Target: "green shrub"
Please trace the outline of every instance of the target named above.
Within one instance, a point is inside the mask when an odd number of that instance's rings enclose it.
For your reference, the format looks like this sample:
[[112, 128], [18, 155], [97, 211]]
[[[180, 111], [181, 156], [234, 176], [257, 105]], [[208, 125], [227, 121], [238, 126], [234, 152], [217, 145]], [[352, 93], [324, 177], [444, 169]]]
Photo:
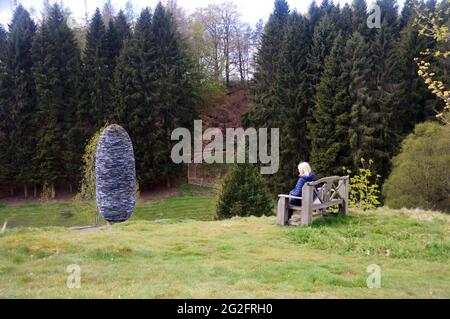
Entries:
[[101, 134], [106, 126], [98, 130], [90, 139], [86, 145], [84, 151], [82, 158], [82, 179], [79, 192], [76, 196], [76, 200], [94, 200], [96, 195], [96, 181], [95, 166], [96, 150], [98, 142], [100, 138]]
[[381, 176], [372, 170], [373, 160], [366, 161], [364, 158], [361, 158], [361, 167], [359, 167], [356, 174], [352, 175], [352, 171], [349, 169], [344, 167], [343, 169], [346, 174], [350, 175], [350, 179], [349, 184], [350, 188], [349, 195], [349, 206], [352, 208], [357, 208], [365, 210], [373, 209], [380, 205], [379, 197], [380, 193], [380, 186], [378, 183]]
[[252, 216], [272, 215], [273, 204], [263, 179], [260, 174], [258, 165], [246, 164], [235, 164], [223, 184], [221, 193], [217, 205], [217, 219], [223, 219], [235, 216]]
[[403, 141], [401, 153], [393, 158], [393, 169], [383, 188], [383, 194], [389, 207], [396, 208], [406, 207], [411, 208], [435, 209], [450, 212], [450, 126], [446, 126], [432, 122], [417, 124], [413, 133], [411, 134]]

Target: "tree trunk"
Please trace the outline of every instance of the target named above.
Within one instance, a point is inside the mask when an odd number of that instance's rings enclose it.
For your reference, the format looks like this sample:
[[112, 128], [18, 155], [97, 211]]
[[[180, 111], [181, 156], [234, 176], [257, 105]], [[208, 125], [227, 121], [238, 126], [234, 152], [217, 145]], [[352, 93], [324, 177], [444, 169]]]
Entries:
[[28, 188], [26, 184], [24, 186], [24, 197], [27, 198], [28, 198]]
[[230, 85], [230, 68], [229, 45], [229, 41], [228, 34], [226, 38], [225, 49], [225, 53], [224, 51], [225, 57], [225, 64], [226, 86], [229, 87]]
[[13, 197], [14, 197], [14, 186], [10, 186], [10, 196]]
[[73, 192], [73, 184], [71, 183], [69, 183], [69, 191], [71, 195]]
[[34, 194], [33, 195], [35, 199], [37, 196], [37, 185], [38, 184], [34, 183]]
[[56, 195], [55, 192], [55, 186], [53, 182], [51, 185], [51, 198], [54, 199]]
[[171, 186], [170, 178], [168, 176], [166, 179], [166, 185], [169, 189]]

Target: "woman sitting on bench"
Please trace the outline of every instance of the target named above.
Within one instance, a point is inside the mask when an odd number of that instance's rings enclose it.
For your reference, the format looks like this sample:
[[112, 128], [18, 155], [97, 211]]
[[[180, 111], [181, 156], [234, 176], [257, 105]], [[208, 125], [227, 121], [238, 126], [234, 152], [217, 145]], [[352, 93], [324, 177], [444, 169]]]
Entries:
[[[289, 192], [289, 195], [299, 197], [303, 196], [302, 195], [302, 191], [303, 185], [307, 182], [311, 182], [316, 180], [316, 178], [315, 174], [311, 172], [311, 168], [309, 164], [306, 162], [301, 162], [298, 166], [299, 176], [300, 176], [298, 180], [294, 189]], [[290, 198], [289, 200], [289, 204], [291, 205], [300, 206], [302, 205], [301, 199], [296, 199]], [[293, 209], [289, 209], [288, 212], [288, 220], [292, 217], [293, 213]]]

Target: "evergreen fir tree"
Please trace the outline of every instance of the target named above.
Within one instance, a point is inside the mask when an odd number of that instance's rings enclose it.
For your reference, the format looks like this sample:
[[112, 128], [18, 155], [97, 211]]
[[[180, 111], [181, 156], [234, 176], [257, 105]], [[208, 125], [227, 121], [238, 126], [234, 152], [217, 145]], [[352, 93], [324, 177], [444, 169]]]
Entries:
[[114, 19], [110, 19], [108, 23], [108, 27], [107, 27], [105, 35], [106, 55], [107, 56], [106, 61], [107, 67], [114, 71], [116, 60], [120, 53], [120, 51], [123, 45], [123, 41], [119, 37]]
[[5, 119], [9, 124], [9, 135], [8, 139], [9, 143], [7, 154], [9, 154], [9, 174], [13, 174], [15, 180], [17, 185], [22, 185], [24, 189], [24, 196], [28, 197], [28, 185], [32, 183], [35, 179], [35, 173], [33, 165], [29, 162], [35, 151], [35, 136], [34, 131], [35, 127], [34, 116], [36, 100], [35, 85], [31, 70], [32, 66], [32, 58], [31, 54], [32, 40], [36, 30], [36, 25], [31, 19], [29, 14], [20, 4], [14, 12], [12, 20], [9, 26], [9, 35], [5, 45], [5, 59], [7, 87], [7, 97], [4, 105]]
[[[310, 83], [313, 88], [319, 83], [320, 77], [324, 67], [324, 63], [325, 59], [330, 52], [333, 45], [333, 42], [337, 35], [336, 23], [330, 14], [326, 13], [320, 20], [314, 30], [314, 34], [312, 39], [312, 43], [308, 58], [308, 70]], [[314, 92], [310, 95], [314, 96]]]
[[14, 190], [13, 185], [14, 175], [10, 150], [10, 140], [11, 125], [9, 105], [10, 92], [9, 86], [11, 82], [8, 78], [6, 59], [6, 52], [7, 34], [4, 28], [0, 24], [0, 176], [1, 182], [10, 184], [11, 190], [11, 194]]
[[254, 164], [245, 163], [243, 164], [234, 164], [233, 168], [224, 182], [220, 196], [217, 205], [217, 219], [223, 219], [230, 218], [234, 216], [267, 216], [273, 214], [273, 204], [262, 177], [261, 177], [258, 166]]
[[352, 24], [353, 28], [352, 28], [354, 32], [358, 32], [363, 35], [367, 35], [368, 33], [367, 20], [368, 15], [367, 14], [367, 10], [368, 10], [366, 1], [364, 0], [353, 0], [352, 5]]
[[151, 62], [154, 58], [154, 40], [151, 29], [152, 27], [152, 17], [148, 7], [141, 12], [137, 21], [134, 34], [129, 40], [125, 41], [124, 47], [118, 61], [115, 75], [116, 87], [115, 96], [116, 96], [115, 111], [116, 121], [125, 128], [129, 134], [135, 148], [136, 171], [138, 180], [140, 185], [148, 184], [158, 173], [158, 169], [155, 165], [154, 157], [154, 153], [156, 149], [156, 128], [155, 130], [156, 117], [152, 103], [154, 91], [153, 78], [154, 71], [151, 66]]
[[338, 30], [340, 31], [343, 37], [343, 40], [346, 41], [351, 35], [353, 31], [352, 26], [352, 10], [349, 4], [347, 2], [340, 11], [340, 15], [337, 21]]
[[312, 37], [314, 33], [314, 29], [318, 22], [322, 16], [322, 12], [318, 6], [315, 0], [313, 0], [309, 6], [307, 15], [309, 22], [309, 36]]
[[65, 179], [72, 185], [76, 182], [79, 175], [79, 170], [83, 144], [74, 142], [74, 136], [79, 136], [80, 132], [77, 125], [76, 111], [78, 102], [77, 87], [80, 65], [80, 52], [73, 33], [67, 25], [61, 7], [55, 3], [50, 9], [49, 13], [35, 37], [32, 48], [33, 58], [33, 73], [35, 78], [37, 97], [37, 106], [38, 110], [37, 117], [38, 123], [36, 160], [38, 164], [39, 174], [42, 183], [52, 188], [53, 196], [55, 182], [59, 179]]
[[110, 68], [114, 69], [116, 62], [116, 60], [120, 54], [124, 44], [124, 41], [130, 37], [131, 33], [130, 26], [123, 11], [121, 9], [117, 16], [113, 19], [109, 20], [108, 27], [106, 33], [106, 39], [108, 50], [108, 56]]
[[88, 102], [86, 104], [89, 111], [84, 112], [90, 120], [89, 126], [91, 127], [90, 133], [94, 132], [105, 124], [106, 121], [111, 117], [112, 111], [112, 83], [113, 85], [112, 77], [113, 71], [108, 64], [109, 50], [106, 35], [106, 30], [103, 22], [100, 10], [97, 8], [91, 20], [86, 36], [86, 46], [84, 52], [83, 68], [86, 85]]
[[415, 14], [414, 9], [415, 0], [406, 0], [403, 5], [402, 10], [400, 15], [399, 28], [403, 29], [408, 25]]
[[270, 16], [263, 33], [260, 46], [256, 56], [254, 77], [252, 85], [252, 89], [254, 96], [255, 108], [244, 115], [243, 122], [246, 126], [266, 127], [270, 126], [270, 119], [274, 112], [272, 96], [273, 96], [272, 86], [275, 74], [277, 72], [276, 68], [282, 41], [289, 14], [289, 7], [286, 0], [276, 0], [274, 11]]
[[393, 87], [395, 88], [394, 92], [386, 99], [386, 103], [390, 103], [395, 111], [395, 121], [390, 125], [394, 125], [401, 139], [412, 131], [417, 123], [422, 122], [428, 118], [433, 117], [434, 113], [433, 109], [436, 107], [436, 100], [429, 92], [426, 85], [417, 75], [417, 67], [414, 58], [419, 56], [426, 48], [433, 46], [433, 39], [422, 37], [419, 36], [417, 27], [414, 20], [415, 14], [412, 1], [405, 1], [400, 18], [400, 24], [401, 30], [398, 42], [394, 49], [394, 53], [389, 65], [391, 69]]
[[380, 120], [380, 115], [377, 111], [376, 101], [373, 93], [375, 90], [375, 82], [373, 78], [372, 69], [375, 60], [372, 54], [367, 54], [371, 51], [371, 46], [359, 32], [355, 32], [347, 42], [345, 52], [349, 62], [346, 67], [350, 70], [350, 79], [349, 88], [350, 96], [352, 100], [351, 119], [349, 131], [350, 143], [354, 165], [357, 166], [361, 158], [373, 159], [377, 165], [379, 157], [377, 153], [382, 147], [375, 135], [376, 127]]
[[125, 41], [125, 45], [119, 60], [116, 73], [116, 92], [117, 98], [116, 113], [120, 122], [127, 129], [134, 144], [141, 146], [135, 150], [138, 179], [141, 185], [148, 185], [164, 181], [170, 184], [170, 179], [179, 172], [181, 166], [175, 164], [170, 160], [171, 144], [171, 131], [177, 127], [192, 127], [195, 114], [195, 102], [190, 81], [189, 68], [189, 63], [182, 48], [183, 45], [170, 15], [161, 4], [157, 4], [153, 17], [148, 9], [143, 10], [137, 22], [134, 34], [130, 40]]
[[339, 175], [342, 171], [342, 166], [351, 166], [352, 164], [348, 134], [350, 123], [351, 99], [348, 91], [349, 79], [349, 74], [345, 67], [346, 60], [345, 53], [345, 45], [342, 34], [340, 32], [335, 41], [330, 54], [325, 60], [325, 68], [320, 83], [317, 88], [316, 103], [313, 111], [314, 123], [310, 126], [311, 130], [310, 134], [312, 147], [311, 156], [311, 161], [315, 171], [320, 176]]
[[395, 105], [391, 99], [396, 88], [394, 84], [397, 69], [395, 51], [395, 45], [397, 42], [399, 29], [397, 15], [397, 6], [395, 1], [389, 0], [378, 0], [376, 4], [380, 7], [381, 15], [381, 28], [376, 29], [372, 46], [370, 53], [374, 55], [373, 73], [372, 76], [375, 81], [374, 86], [374, 90], [371, 94], [377, 101], [374, 103], [375, 109], [370, 112], [379, 114], [378, 121], [374, 121], [373, 126], [374, 130], [372, 137], [380, 147], [376, 150], [378, 154], [378, 158], [372, 158], [378, 166], [378, 170], [383, 177], [387, 177], [390, 167], [389, 162], [389, 158], [393, 155], [401, 141], [401, 133], [398, 127], [400, 126], [397, 117], [398, 110], [395, 109]]
[[120, 54], [120, 50], [123, 46], [124, 41], [129, 38], [131, 34], [131, 30], [130, 23], [127, 19], [125, 14], [121, 9], [115, 19], [115, 25], [117, 32], [119, 40], [120, 46], [119, 52]]
[[192, 91], [192, 87], [188, 73], [188, 66], [187, 55], [181, 50], [182, 43], [176, 28], [175, 22], [169, 12], [165, 9], [161, 3], [158, 3], [153, 14], [152, 27], [152, 34], [154, 39], [159, 39], [155, 42], [154, 51], [155, 57], [151, 64], [152, 70], [148, 71], [153, 76], [155, 88], [152, 103], [157, 112], [159, 121], [157, 125], [158, 141], [159, 147], [155, 150], [156, 164], [159, 168], [158, 176], [166, 180], [169, 187], [170, 185], [170, 178], [176, 175], [182, 166], [174, 164], [170, 158], [170, 154], [172, 146], [171, 135], [172, 130], [178, 127], [192, 127], [195, 112]]
[[327, 0], [324, 0], [320, 7], [321, 13], [322, 11], [321, 17], [314, 28], [314, 31], [311, 42], [311, 48], [307, 54], [308, 58], [307, 70], [306, 75], [308, 79], [308, 84], [305, 88], [305, 100], [307, 104], [307, 108], [309, 119], [306, 124], [311, 126], [314, 122], [314, 118], [310, 115], [314, 108], [315, 102], [316, 88], [319, 83], [324, 67], [324, 63], [325, 59], [329, 54], [333, 45], [333, 42], [338, 32], [338, 24], [340, 17], [340, 13], [339, 8]]
[[310, 119], [308, 107], [309, 107], [308, 90], [310, 86], [306, 75], [307, 59], [308, 50], [310, 45], [310, 40], [308, 36], [308, 20], [296, 12], [293, 12], [289, 18], [285, 36], [283, 41], [279, 59], [277, 63], [277, 72], [275, 76], [274, 87], [274, 111], [272, 115], [272, 120], [273, 126], [267, 127], [280, 127], [280, 171], [269, 179], [269, 188], [274, 192], [280, 192], [292, 186], [295, 181], [298, 162], [309, 159], [310, 148], [307, 136], [307, 124]]

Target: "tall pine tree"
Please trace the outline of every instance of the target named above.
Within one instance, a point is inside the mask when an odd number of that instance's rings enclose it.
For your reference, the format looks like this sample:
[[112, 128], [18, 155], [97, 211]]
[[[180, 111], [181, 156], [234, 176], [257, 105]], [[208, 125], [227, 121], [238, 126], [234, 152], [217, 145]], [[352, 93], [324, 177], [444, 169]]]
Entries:
[[84, 52], [83, 66], [84, 78], [86, 82], [87, 96], [88, 100], [86, 104], [89, 110], [85, 113], [91, 121], [92, 132], [104, 125], [106, 121], [110, 118], [113, 111], [112, 87], [113, 83], [113, 70], [109, 65], [109, 49], [106, 34], [106, 29], [99, 9], [97, 8], [91, 20], [86, 36], [86, 46]]
[[29, 14], [20, 4], [14, 12], [12, 20], [9, 26], [9, 33], [8, 38], [5, 44], [5, 65], [7, 93], [6, 99], [2, 101], [4, 110], [5, 124], [9, 127], [4, 133], [8, 135], [8, 139], [9, 145], [6, 153], [9, 157], [8, 164], [11, 181], [17, 185], [23, 185], [24, 191], [24, 196], [28, 198], [28, 185], [34, 182], [36, 176], [34, 167], [30, 161], [35, 151], [35, 137], [34, 130], [36, 126], [34, 120], [34, 116], [36, 100], [35, 85], [31, 70], [32, 66], [32, 58], [31, 54], [32, 40], [36, 30], [36, 25], [31, 19]]
[[192, 127], [195, 113], [194, 97], [192, 95], [192, 87], [188, 70], [189, 63], [186, 54], [183, 50], [180, 36], [177, 32], [175, 21], [169, 12], [165, 9], [161, 3], [158, 3], [154, 12], [152, 24], [152, 33], [155, 40], [155, 45], [154, 50], [155, 58], [152, 62], [153, 75], [155, 90], [153, 97], [153, 107], [157, 109], [158, 117], [157, 125], [158, 137], [158, 150], [155, 156], [156, 164], [159, 168], [158, 176], [165, 179], [168, 186], [170, 186], [170, 179], [178, 174], [181, 166], [173, 163], [170, 156], [172, 146], [171, 135], [172, 130], [178, 127]]
[[0, 180], [2, 183], [9, 184], [10, 188], [10, 194], [13, 195], [14, 190], [13, 183], [14, 179], [12, 162], [10, 152], [10, 126], [9, 97], [9, 86], [11, 82], [8, 78], [6, 70], [7, 69], [6, 62], [6, 54], [7, 32], [0, 24]]
[[357, 166], [361, 158], [377, 160], [378, 156], [377, 152], [381, 149], [382, 145], [375, 137], [376, 128], [374, 127], [379, 121], [379, 113], [375, 112], [377, 102], [373, 93], [375, 89], [375, 83], [372, 72], [375, 59], [371, 53], [371, 45], [359, 32], [355, 32], [347, 42], [345, 50], [345, 54], [349, 59], [348, 68], [350, 71], [350, 77], [349, 90], [352, 101], [351, 118], [351, 122], [349, 130], [350, 144], [354, 165]]
[[275, 74], [274, 89], [274, 113], [272, 114], [273, 126], [268, 127], [280, 127], [280, 171], [269, 179], [269, 186], [273, 192], [279, 192], [291, 186], [295, 181], [298, 162], [309, 159], [310, 151], [309, 142], [307, 138], [307, 124], [309, 120], [309, 106], [307, 93], [309, 85], [306, 75], [307, 57], [310, 41], [308, 34], [308, 20], [296, 12], [293, 12], [289, 18], [285, 36], [283, 41], [279, 59], [277, 62], [277, 73]]
[[154, 58], [154, 39], [152, 33], [152, 16], [149, 9], [145, 8], [141, 13], [137, 21], [133, 36], [125, 42], [123, 50], [118, 60], [115, 76], [116, 85], [115, 96], [115, 113], [116, 119], [128, 132], [133, 142], [136, 162], [137, 175], [140, 185], [151, 182], [154, 176], [157, 176], [157, 168], [154, 163], [155, 139], [155, 129], [156, 116], [153, 115], [152, 95], [154, 90], [153, 79], [153, 71], [151, 66], [151, 62]]
[[280, 53], [281, 45], [289, 15], [289, 7], [286, 0], [276, 0], [274, 6], [274, 10], [265, 26], [261, 41], [255, 60], [255, 70], [253, 78], [252, 89], [254, 96], [255, 108], [244, 115], [243, 122], [246, 126], [266, 127], [270, 126], [272, 116], [274, 115], [273, 90], [272, 86]]
[[310, 134], [312, 144], [311, 159], [315, 172], [320, 176], [326, 176], [340, 174], [342, 170], [342, 166], [351, 166], [352, 164], [348, 134], [350, 123], [351, 99], [348, 91], [349, 79], [349, 74], [345, 67], [346, 60], [345, 51], [345, 42], [341, 32], [335, 39], [330, 55], [325, 60], [324, 71], [318, 86], [313, 113], [314, 123], [310, 126], [311, 130]]
[[122, 10], [120, 10], [117, 16], [113, 19], [109, 19], [108, 27], [106, 33], [106, 42], [108, 54], [108, 65], [112, 71], [115, 67], [117, 58], [119, 56], [124, 44], [124, 41], [130, 37], [131, 31], [130, 26]]
[[37, 118], [39, 125], [37, 133], [37, 148], [35, 160], [37, 161], [39, 175], [42, 183], [50, 188], [54, 197], [55, 191], [55, 183], [59, 180], [67, 180], [72, 185], [78, 180], [81, 159], [82, 145], [81, 135], [77, 125], [76, 114], [78, 99], [77, 88], [80, 66], [80, 52], [73, 33], [67, 25], [62, 8], [55, 3], [49, 10], [48, 14], [35, 37], [32, 48], [33, 56], [33, 73], [35, 78], [37, 97], [37, 107], [38, 111]]

